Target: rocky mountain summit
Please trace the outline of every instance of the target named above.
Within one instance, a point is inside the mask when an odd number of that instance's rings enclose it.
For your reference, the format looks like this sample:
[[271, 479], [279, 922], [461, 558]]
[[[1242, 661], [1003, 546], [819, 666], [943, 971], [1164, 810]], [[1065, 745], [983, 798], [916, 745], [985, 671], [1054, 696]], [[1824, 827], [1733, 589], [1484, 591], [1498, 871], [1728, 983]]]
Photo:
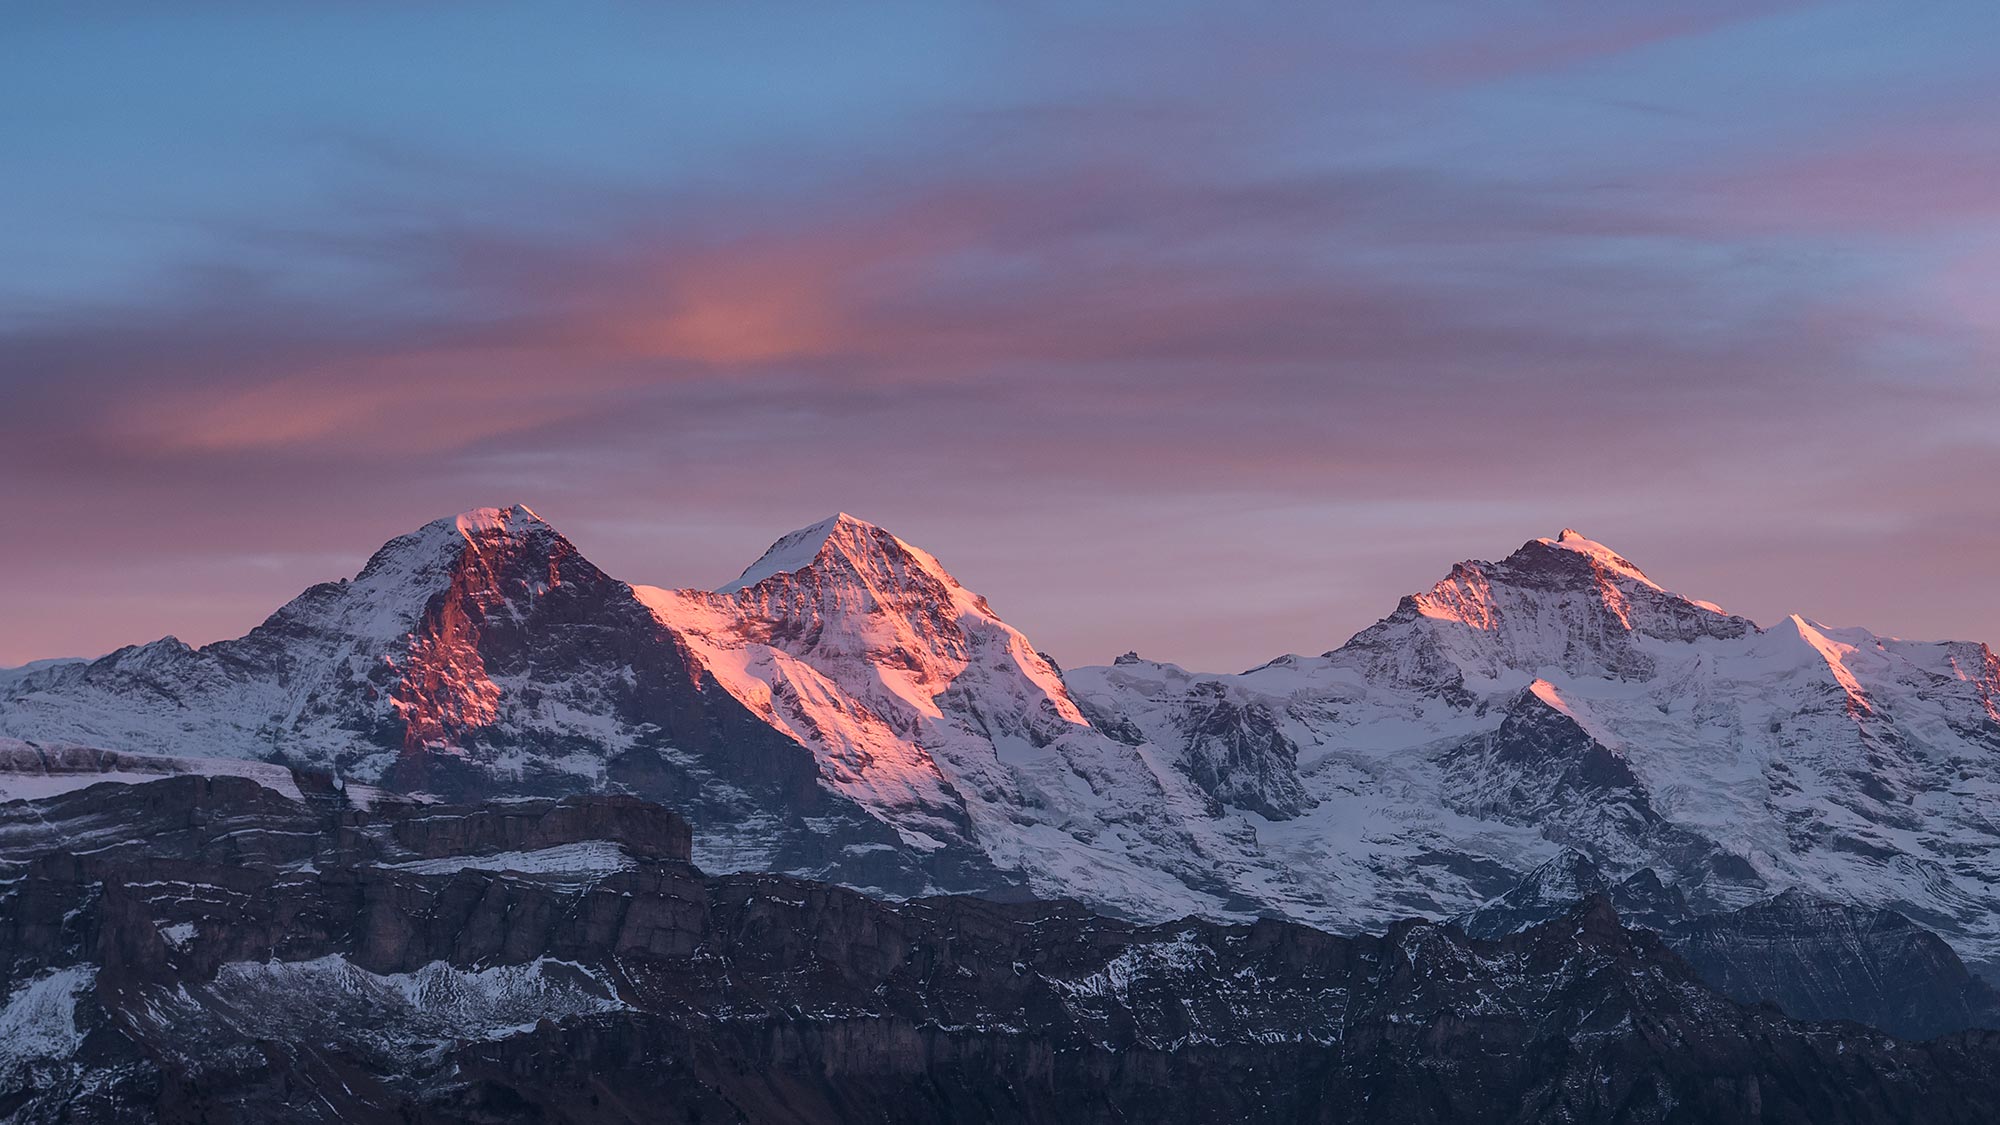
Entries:
[[591, 795], [452, 806], [347, 790], [325, 776], [298, 775], [295, 798], [250, 777], [181, 775], [94, 784], [0, 806], [0, 1113], [15, 1121], [898, 1121], [1359, 1120], [1483, 1122], [1987, 1121], [2000, 1113], [2000, 1035], [1972, 1031], [1913, 1045], [1849, 1023], [1805, 1024], [1716, 994], [1653, 935], [1624, 928], [1606, 896], [1491, 942], [1422, 920], [1347, 938], [1276, 920], [1230, 925], [1192, 918], [1151, 926], [1097, 916], [1076, 905], [943, 897], [897, 903], [779, 875], [708, 875], [689, 863], [690, 833], [680, 817], [630, 797]]
[[2000, 965], [2000, 834], [1989, 811], [2000, 794], [2000, 660], [1978, 643], [1917, 643], [1790, 618], [1767, 628], [1666, 589], [1617, 552], [1573, 531], [1530, 542], [1499, 562], [1467, 562], [1322, 656], [1285, 656], [1240, 675], [1210, 675], [1131, 657], [1108, 667], [1059, 669], [928, 553], [869, 523], [841, 514], [781, 539], [737, 581], [715, 592], [633, 586], [607, 576], [530, 510], [471, 511], [391, 541], [354, 578], [313, 587], [245, 637], [193, 650], [170, 639], [83, 661], [0, 675], [0, 730], [37, 754], [90, 750], [313, 766], [355, 785], [446, 798], [621, 792], [666, 802], [694, 823], [693, 858], [712, 871], [781, 871], [900, 897], [947, 892], [1068, 897], [1132, 919], [1285, 917], [1342, 932], [1378, 931], [1407, 916], [1454, 917], [1503, 894], [1568, 847], [1618, 881], [1649, 870], [1705, 916], [1737, 911], [1794, 887], [1814, 897], [1897, 913], [1943, 936], [1976, 969]]
[[1502, 892], [1566, 847], [1584, 854], [1616, 879], [1653, 869], [1705, 913], [1736, 909], [1794, 887], [1823, 898], [1894, 910], [1944, 935], [1965, 958], [1992, 971], [2000, 955], [2000, 844], [1990, 813], [2000, 789], [2000, 661], [1980, 643], [1907, 641], [1790, 617], [1769, 629], [1666, 590], [1609, 548], [1572, 532], [1529, 543], [1500, 563], [1462, 562], [1429, 591], [1405, 598], [1391, 615], [1320, 657], [1287, 656], [1237, 676], [1205, 675], [1131, 657], [1109, 667], [1070, 669], [1066, 683], [1092, 721], [1165, 753], [1224, 803], [1219, 822], [1254, 828], [1260, 853], [1298, 875], [1280, 911], [1329, 923], [1460, 912]]

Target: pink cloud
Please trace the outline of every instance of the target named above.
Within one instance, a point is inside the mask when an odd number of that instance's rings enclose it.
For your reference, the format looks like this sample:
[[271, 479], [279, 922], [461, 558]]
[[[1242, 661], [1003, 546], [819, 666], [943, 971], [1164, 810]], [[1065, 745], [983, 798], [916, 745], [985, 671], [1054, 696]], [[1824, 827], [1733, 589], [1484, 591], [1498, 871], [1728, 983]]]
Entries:
[[[1554, 0], [1534, 6], [1539, 10], [1528, 16], [1514, 8], [1496, 9], [1476, 34], [1460, 34], [1445, 45], [1418, 54], [1419, 70], [1454, 82], [1477, 82], [1556, 70], [1623, 55], [1665, 43], [1711, 34], [1728, 26], [1808, 6], [1807, 0], [1768, 0], [1752, 2], [1718, 0], [1667, 5], [1645, 3]], [[1468, 18], [1476, 23], [1484, 13], [1472, 10]]]
[[[1063, 660], [1102, 659], [1132, 644], [1208, 666], [1240, 666], [1288, 649], [1329, 648], [1463, 553], [1495, 552], [1573, 521], [1733, 609], [1793, 609], [1916, 633], [1937, 622], [1892, 599], [1907, 621], [1846, 613], [1839, 586], [1906, 578], [1884, 540], [1792, 576], [1797, 514], [1857, 506], [1879, 520], [1931, 500], [1941, 466], [1899, 450], [1892, 437], [1995, 417], [1991, 395], [1942, 403], [1886, 378], [1877, 356], [1896, 319], [1874, 291], [1838, 292], [1781, 271], [1743, 291], [1742, 263], [1690, 265], [1670, 251], [1731, 232], [1711, 216], [1568, 206], [1536, 185], [1375, 171], [1243, 185], [1101, 165], [999, 188], [977, 180], [841, 194], [786, 214], [744, 205], [610, 213], [592, 237], [536, 242], [455, 230], [375, 252], [461, 303], [373, 312], [302, 306], [254, 289], [194, 295], [150, 319], [128, 310], [43, 326], [0, 358], [13, 409], [0, 422], [0, 500], [39, 540], [0, 595], [0, 661], [100, 649], [167, 630], [201, 640], [239, 631], [309, 582], [339, 576], [385, 537], [470, 504], [529, 501], [616, 574], [664, 584], [723, 582], [777, 533], [838, 509], [859, 510], [938, 552]], [[1219, 588], [1246, 600], [1242, 631], [1216, 636], [1218, 614], [1165, 612]], [[1745, 576], [1764, 559], [1780, 580], [1737, 579], [1705, 562], [1704, 536], [1722, 540]], [[1978, 496], [1957, 503], [1970, 521], [2000, 515]], [[1953, 556], [1923, 570], [1942, 592], [1950, 586]], [[1857, 450], [1873, 478], [1858, 482], [1842, 460]], [[1801, 605], [1774, 604], [1784, 582], [1800, 585]], [[262, 571], [229, 560], [276, 555], [281, 564]], [[91, 591], [152, 590], [115, 603]]]
[[1879, 236], [1941, 231], [2000, 220], [2000, 195], [1991, 186], [2000, 179], [2000, 142], [1989, 130], [1967, 124], [1914, 120], [1898, 116], [1835, 131], [1765, 153], [1748, 154], [1730, 167], [1695, 171], [1688, 186], [1710, 205], [1709, 213], [1723, 231], [1743, 228], [1850, 236]]

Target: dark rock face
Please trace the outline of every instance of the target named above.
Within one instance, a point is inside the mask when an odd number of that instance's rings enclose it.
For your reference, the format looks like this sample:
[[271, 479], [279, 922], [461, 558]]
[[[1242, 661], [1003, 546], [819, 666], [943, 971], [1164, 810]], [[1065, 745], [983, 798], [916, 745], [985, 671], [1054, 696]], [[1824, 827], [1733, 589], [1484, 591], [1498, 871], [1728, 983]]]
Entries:
[[[2000, 1116], [2000, 1036], [1972, 1033], [1911, 1045], [1846, 1024], [1803, 1024], [1714, 994], [1653, 935], [1624, 928], [1604, 897], [1495, 943], [1416, 921], [1382, 935], [1345, 938], [1287, 923], [1129, 925], [1066, 905], [943, 898], [890, 904], [839, 888], [770, 875], [707, 877], [685, 862], [686, 826], [641, 802], [583, 798], [473, 808], [397, 805], [363, 810], [324, 790], [300, 802], [249, 792], [241, 779], [178, 778], [5, 807], [9, 880], [0, 891], [0, 1027], [0, 1113], [18, 1121], [929, 1121], [1978, 1122]], [[133, 817], [126, 847], [73, 853], [60, 833], [113, 817]]]
[[1451, 920], [1471, 937], [1493, 941], [1544, 923], [1573, 904], [1595, 896], [1608, 896], [1616, 908], [1623, 906], [1612, 892], [1613, 884], [1600, 868], [1580, 853], [1566, 848], [1563, 854], [1535, 869], [1519, 884], [1473, 912]]
[[1756, 877], [1710, 842], [1662, 817], [1626, 759], [1588, 733], [1573, 717], [1528, 689], [1515, 696], [1497, 730], [1450, 749], [1444, 756], [1446, 802], [1469, 815], [1538, 827], [1547, 839], [1614, 855], [1643, 856], [1681, 870], [1703, 871], [1710, 876], [1694, 888], [1706, 898], [1712, 882], [1736, 890]]
[[1593, 839], [1639, 836], [1662, 821], [1625, 760], [1589, 735], [1574, 719], [1526, 689], [1513, 700], [1498, 730], [1452, 751], [1447, 771], [1454, 783], [1446, 791], [1462, 810], [1518, 823], [1559, 825], [1559, 818], [1582, 814], [1597, 820], [1586, 833]]
[[187, 775], [141, 784], [104, 783], [43, 800], [0, 803], [0, 874], [13, 874], [67, 852], [90, 857], [92, 862], [187, 863], [256, 870], [398, 862], [540, 850], [585, 840], [614, 844], [636, 857], [685, 863], [691, 859], [691, 833], [686, 820], [656, 804], [629, 796], [605, 795], [520, 799], [478, 806], [451, 806], [380, 797], [366, 809], [358, 806], [321, 777], [302, 776], [298, 801], [245, 777]]
[[1193, 781], [1221, 803], [1253, 810], [1273, 820], [1290, 819], [1316, 803], [1305, 791], [1298, 776], [1297, 748], [1285, 735], [1268, 709], [1231, 698], [1221, 684], [1203, 684], [1189, 694], [1173, 721], [1186, 737], [1181, 749], [1181, 765]]
[[1746, 1001], [1769, 999], [1801, 1019], [1854, 1019], [1915, 1039], [1967, 1028], [2000, 1029], [2000, 993], [1972, 973], [1943, 939], [1895, 911], [1863, 909], [1790, 890], [1766, 902], [1725, 914], [1694, 918], [1669, 934], [1673, 945], [1717, 989]]
[[1648, 869], [1615, 883], [1584, 856], [1569, 852], [1536, 870], [1515, 889], [1453, 922], [1475, 938], [1499, 939], [1562, 916], [1593, 895], [1607, 899], [1629, 925], [1657, 932], [1710, 986], [1745, 1003], [1767, 1002], [1802, 1020], [1853, 1020], [1914, 1040], [1970, 1029], [2000, 1030], [2000, 994], [1970, 971], [1943, 939], [1897, 913], [1826, 901], [1793, 889], [1734, 912], [1702, 913]]
[[[1230, 807], [1252, 811], [1270, 820], [1293, 820], [1320, 803], [1308, 792], [1299, 770], [1299, 747], [1285, 729], [1286, 711], [1280, 702], [1235, 692], [1219, 681], [1194, 679], [1185, 675], [1155, 684], [1142, 705], [1156, 714], [1151, 733], [1122, 708], [1138, 701], [1071, 692], [1078, 708], [1096, 731], [1131, 747], [1155, 741], [1172, 752], [1171, 762], [1206, 796], [1207, 816], [1219, 817]], [[1119, 658], [1119, 667], [1138, 667], [1140, 662], [1134, 653]]]
[[395, 817], [386, 821], [389, 836], [417, 857], [434, 858], [545, 849], [585, 839], [618, 844], [635, 857], [686, 863], [691, 861], [692, 834], [687, 822], [657, 805], [631, 797], [599, 796], [588, 798], [571, 797], [556, 801], [518, 802]]
[[1607, 562], [1542, 541], [1531, 541], [1501, 562], [1488, 565], [1490, 581], [1549, 592], [1589, 592], [1605, 597], [1622, 615], [1616, 623], [1602, 621], [1603, 632], [1625, 630], [1665, 640], [1690, 641], [1704, 637], [1738, 638], [1756, 627], [1749, 620], [1704, 609], [1679, 596], [1625, 576], [1638, 570], [1627, 560], [1615, 557]]

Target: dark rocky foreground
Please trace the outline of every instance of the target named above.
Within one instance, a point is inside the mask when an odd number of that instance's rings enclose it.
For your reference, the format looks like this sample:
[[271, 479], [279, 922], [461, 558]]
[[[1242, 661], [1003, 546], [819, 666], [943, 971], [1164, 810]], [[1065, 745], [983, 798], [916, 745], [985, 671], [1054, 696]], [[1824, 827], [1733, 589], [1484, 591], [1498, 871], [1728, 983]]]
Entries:
[[2000, 1029], [2000, 992], [1973, 973], [1942, 938], [1897, 912], [1823, 900], [1795, 889], [1735, 910], [1703, 914], [1678, 888], [1663, 884], [1650, 868], [1616, 882], [1579, 853], [1565, 853], [1489, 904], [1452, 921], [1475, 937], [1497, 938], [1564, 915], [1589, 896], [1605, 896], [1626, 924], [1656, 932], [1711, 986], [1745, 1003], [1771, 1002], [1799, 1019], [1851, 1019], [1913, 1040], [1969, 1029]]
[[361, 810], [329, 787], [295, 802], [245, 779], [183, 776], [0, 806], [0, 1113], [15, 1121], [887, 1121], [1988, 1122], [2000, 1119], [2000, 1033], [1971, 1031], [1913, 1044], [1849, 1023], [1808, 1024], [1714, 993], [1654, 935], [1622, 927], [1606, 897], [1494, 942], [1416, 921], [1379, 936], [1343, 938], [1289, 923], [1129, 925], [1069, 905], [938, 898], [897, 904], [782, 876], [707, 877], [689, 864], [686, 823], [643, 801], [598, 796], [453, 808], [386, 801]]

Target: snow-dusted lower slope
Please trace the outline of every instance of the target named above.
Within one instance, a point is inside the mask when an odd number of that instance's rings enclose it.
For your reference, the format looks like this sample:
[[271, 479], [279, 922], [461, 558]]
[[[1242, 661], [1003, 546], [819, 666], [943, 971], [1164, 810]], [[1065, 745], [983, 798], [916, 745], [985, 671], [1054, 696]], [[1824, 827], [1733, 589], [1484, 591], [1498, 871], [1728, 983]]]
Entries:
[[[0, 736], [0, 803], [43, 799], [109, 782], [130, 785], [181, 775], [244, 777], [291, 799], [302, 797], [292, 771], [282, 766], [251, 760], [228, 758], [191, 759], [151, 754], [122, 753], [77, 747], [47, 748]], [[364, 786], [352, 786], [356, 803], [365, 803], [372, 791]]]

